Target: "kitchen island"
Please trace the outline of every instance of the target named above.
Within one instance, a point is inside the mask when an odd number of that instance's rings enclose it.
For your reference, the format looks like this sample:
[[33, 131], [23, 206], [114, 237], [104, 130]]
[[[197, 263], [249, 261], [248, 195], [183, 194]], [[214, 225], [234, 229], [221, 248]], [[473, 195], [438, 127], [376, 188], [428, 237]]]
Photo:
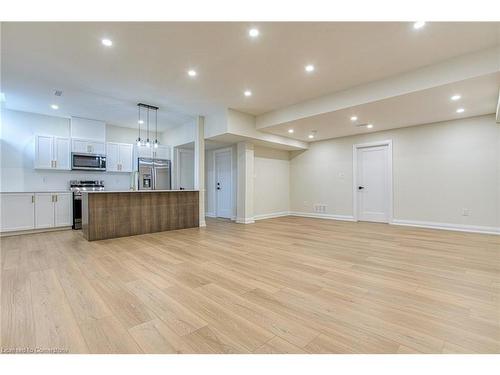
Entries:
[[89, 241], [106, 239], [179, 229], [199, 227], [199, 192], [192, 190], [142, 190], [140, 191], [106, 191], [84, 192], [82, 198], [82, 228], [84, 237]]

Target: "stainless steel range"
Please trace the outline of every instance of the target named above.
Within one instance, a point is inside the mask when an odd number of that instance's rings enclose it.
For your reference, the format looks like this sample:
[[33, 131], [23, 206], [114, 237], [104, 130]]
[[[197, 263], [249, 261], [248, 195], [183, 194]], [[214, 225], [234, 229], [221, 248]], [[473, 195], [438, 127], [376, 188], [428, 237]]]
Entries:
[[73, 229], [82, 229], [82, 192], [89, 191], [104, 191], [104, 182], [101, 180], [86, 180], [82, 181], [74, 180], [70, 180], [70, 189], [73, 193]]

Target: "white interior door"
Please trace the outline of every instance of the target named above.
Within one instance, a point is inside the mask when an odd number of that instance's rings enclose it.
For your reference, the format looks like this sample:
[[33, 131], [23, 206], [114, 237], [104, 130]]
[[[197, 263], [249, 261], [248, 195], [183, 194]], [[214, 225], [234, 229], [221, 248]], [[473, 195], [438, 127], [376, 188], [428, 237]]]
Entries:
[[231, 150], [226, 151], [216, 151], [214, 156], [215, 160], [215, 167], [216, 211], [216, 216], [224, 218], [232, 218], [232, 192], [231, 163]]
[[383, 145], [382, 146], [364, 147], [357, 149], [357, 177], [355, 186], [357, 197], [357, 216], [359, 221], [384, 222], [389, 222], [390, 212], [390, 182], [389, 145]]
[[179, 174], [179, 183], [178, 185], [180, 189], [194, 189], [194, 151], [189, 149], [179, 149], [179, 158], [178, 162]]

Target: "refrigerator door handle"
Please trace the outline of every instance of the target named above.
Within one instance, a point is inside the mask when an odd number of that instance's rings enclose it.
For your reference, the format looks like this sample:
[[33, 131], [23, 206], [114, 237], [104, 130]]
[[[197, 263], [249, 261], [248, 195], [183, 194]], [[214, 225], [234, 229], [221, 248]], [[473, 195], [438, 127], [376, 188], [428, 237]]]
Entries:
[[152, 190], [156, 190], [157, 186], [157, 170], [154, 164], [153, 163], [152, 170]]

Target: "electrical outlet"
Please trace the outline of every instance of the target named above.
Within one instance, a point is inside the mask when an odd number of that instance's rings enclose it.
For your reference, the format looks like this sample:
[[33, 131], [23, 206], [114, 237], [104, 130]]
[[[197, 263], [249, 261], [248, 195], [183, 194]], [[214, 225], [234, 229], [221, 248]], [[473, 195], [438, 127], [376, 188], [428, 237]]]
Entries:
[[462, 211], [462, 216], [469, 216], [470, 214], [470, 209], [466, 208], [463, 208]]
[[319, 213], [326, 213], [326, 210], [327, 206], [322, 204], [314, 204], [313, 207], [313, 211]]

